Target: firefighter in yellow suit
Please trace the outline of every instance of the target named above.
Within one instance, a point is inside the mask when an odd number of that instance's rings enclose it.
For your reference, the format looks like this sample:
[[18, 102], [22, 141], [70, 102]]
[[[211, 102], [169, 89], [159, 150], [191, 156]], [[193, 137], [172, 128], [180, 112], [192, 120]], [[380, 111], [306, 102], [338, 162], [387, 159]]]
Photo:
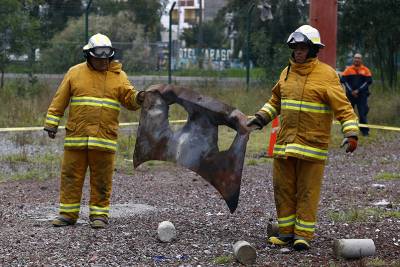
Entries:
[[79, 215], [83, 184], [87, 168], [90, 168], [90, 200], [89, 207], [90, 225], [94, 228], [104, 228], [108, 223], [111, 191], [119, 122], [118, 118], [121, 105], [130, 110], [135, 110], [139, 109], [145, 93], [136, 91], [127, 78], [125, 72], [121, 70], [122, 65], [113, 59], [115, 51], [108, 37], [98, 33], [91, 37], [87, 45], [82, 48], [87, 62], [76, 65], [69, 69], [57, 91], [51, 103], [47, 113], [44, 129], [51, 139], [55, 137], [59, 123], [64, 114], [65, 109], [69, 106], [69, 112], [66, 124], [66, 135], [64, 143], [64, 154], [62, 163], [60, 193], [59, 216], [51, 223], [55, 226], [66, 226], [75, 224]]
[[279, 231], [279, 236], [268, 238], [270, 243], [278, 245], [287, 245], [293, 243], [294, 250], [302, 250], [310, 248], [310, 241], [314, 235], [320, 191], [324, 168], [328, 153], [328, 147], [333, 116], [340, 122], [344, 136], [343, 145], [347, 145], [346, 152], [352, 152], [357, 148], [358, 125], [357, 118], [341, 87], [339, 79], [334, 69], [318, 60], [317, 55], [320, 48], [324, 46], [321, 42], [318, 30], [308, 25], [303, 25], [289, 36], [287, 43], [293, 51], [289, 64], [282, 72], [278, 81], [272, 90], [272, 96], [264, 106], [248, 122], [248, 126], [253, 129], [260, 129], [280, 114], [281, 125], [274, 150], [273, 177], [274, 196], [278, 219]]

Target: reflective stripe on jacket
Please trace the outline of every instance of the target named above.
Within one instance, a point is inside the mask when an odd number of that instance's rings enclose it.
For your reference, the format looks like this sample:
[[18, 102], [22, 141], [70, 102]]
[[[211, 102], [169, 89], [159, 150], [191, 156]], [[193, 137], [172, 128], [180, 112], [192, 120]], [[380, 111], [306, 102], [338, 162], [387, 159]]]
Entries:
[[101, 72], [95, 70], [86, 62], [76, 65], [69, 69], [57, 91], [52, 101], [48, 110], [45, 122], [45, 128], [56, 131], [61, 119], [64, 114], [65, 110], [69, 105], [68, 119], [66, 123], [66, 136], [64, 146], [67, 149], [86, 149], [84, 148], [112, 151], [116, 151], [119, 119], [120, 104], [130, 110], [136, 110], [140, 107], [136, 100], [137, 92], [127, 78], [127, 75], [123, 72], [121, 63], [112, 60], [108, 71]]
[[278, 135], [277, 142], [274, 148], [274, 157], [285, 157], [290, 156], [314, 160], [326, 160], [328, 152], [328, 147], [333, 116], [341, 123], [343, 132], [345, 136], [358, 135], [358, 125], [357, 118], [350, 103], [347, 99], [340, 84], [339, 79], [336, 73], [331, 67], [324, 63], [320, 62], [317, 58], [307, 60], [305, 64], [298, 64], [291, 61], [290, 67], [283, 70], [277, 83], [272, 90], [272, 95], [268, 102], [257, 112], [262, 115], [269, 121], [280, 115], [281, 126]]

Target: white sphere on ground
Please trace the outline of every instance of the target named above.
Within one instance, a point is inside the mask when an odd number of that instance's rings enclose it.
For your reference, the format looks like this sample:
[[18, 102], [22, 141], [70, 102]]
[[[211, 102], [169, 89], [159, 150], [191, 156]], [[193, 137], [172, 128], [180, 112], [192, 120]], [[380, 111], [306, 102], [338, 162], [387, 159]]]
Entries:
[[157, 232], [159, 240], [163, 242], [170, 242], [174, 239], [176, 238], [176, 230], [173, 224], [169, 221], [164, 221], [160, 223], [159, 223]]

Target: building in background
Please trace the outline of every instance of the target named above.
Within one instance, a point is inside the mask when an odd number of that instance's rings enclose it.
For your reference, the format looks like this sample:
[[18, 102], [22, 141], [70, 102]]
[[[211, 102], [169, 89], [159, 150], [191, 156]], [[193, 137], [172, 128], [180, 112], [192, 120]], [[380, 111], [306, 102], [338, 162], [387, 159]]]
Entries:
[[[172, 12], [172, 34], [173, 46], [172, 63], [173, 69], [180, 68], [185, 68], [191, 66], [196, 65], [199, 53], [198, 48], [188, 47], [187, 48], [184, 42], [180, 40], [179, 36], [183, 33], [184, 30], [199, 24], [201, 22], [206, 22], [214, 19], [220, 9], [226, 5], [228, 1], [226, 0], [175, 0], [176, 4], [174, 9]], [[231, 50], [227, 49], [211, 48], [206, 48], [201, 51], [202, 58], [205, 60], [203, 65], [211, 66], [211, 68], [216, 68], [220, 69], [224, 64], [224, 62], [230, 61]], [[163, 48], [162, 54], [164, 58], [164, 62], [166, 61], [169, 33], [169, 11], [174, 1], [170, 0], [162, 17], [161, 20], [164, 29], [161, 33], [161, 41]]]
[[[177, 1], [170, 0], [168, 4], [165, 12], [161, 19], [161, 22], [165, 30], [162, 34], [162, 42], [168, 42], [169, 12], [173, 2], [177, 2], [172, 14], [173, 23], [172, 28], [173, 36], [172, 40], [179, 40], [178, 36], [182, 33], [185, 28], [190, 28], [194, 25], [199, 24], [200, 14], [203, 21], [208, 21], [214, 19], [218, 11], [222, 8], [227, 4], [227, 0], [175, 0]], [[200, 12], [200, 5], [202, 9]]]

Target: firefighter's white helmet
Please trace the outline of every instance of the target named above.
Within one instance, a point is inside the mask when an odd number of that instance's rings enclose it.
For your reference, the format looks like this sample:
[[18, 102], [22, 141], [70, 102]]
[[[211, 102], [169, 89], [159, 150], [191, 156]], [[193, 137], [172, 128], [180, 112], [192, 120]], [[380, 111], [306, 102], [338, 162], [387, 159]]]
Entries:
[[96, 58], [109, 58], [113, 56], [114, 56], [115, 50], [112, 46], [112, 44], [109, 38], [105, 35], [98, 33], [89, 38], [88, 44], [87, 44], [83, 47], [83, 51], [84, 53]]
[[290, 35], [287, 41], [288, 46], [293, 49], [294, 44], [299, 43], [310, 43], [317, 46], [321, 48], [325, 46], [321, 41], [320, 35], [318, 30], [309, 25], [303, 25], [297, 29], [292, 33]]

